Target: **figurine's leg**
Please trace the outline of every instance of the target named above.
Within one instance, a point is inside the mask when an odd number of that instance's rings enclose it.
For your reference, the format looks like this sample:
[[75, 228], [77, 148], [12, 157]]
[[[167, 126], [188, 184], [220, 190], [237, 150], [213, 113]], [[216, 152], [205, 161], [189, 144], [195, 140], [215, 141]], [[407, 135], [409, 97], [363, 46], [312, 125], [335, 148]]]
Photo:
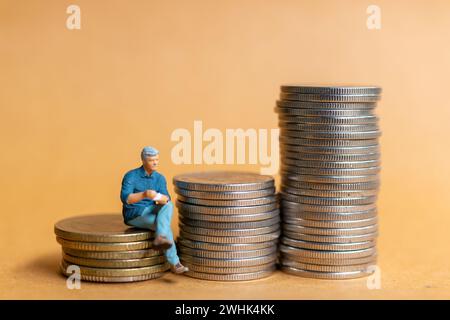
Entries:
[[173, 212], [173, 206], [172, 202], [168, 202], [160, 208], [157, 214], [156, 219], [156, 236], [160, 235], [165, 237], [173, 243], [173, 245], [169, 249], [164, 252], [168, 262], [172, 265], [179, 263], [179, 258], [177, 254], [176, 247], [174, 242], [173, 235], [171, 228], [171, 220]]
[[141, 215], [127, 222], [127, 224], [128, 224], [135, 227], [145, 229], [155, 230], [155, 227], [156, 215], [153, 211], [154, 207], [150, 206], [148, 207], [147, 207], [142, 211]]

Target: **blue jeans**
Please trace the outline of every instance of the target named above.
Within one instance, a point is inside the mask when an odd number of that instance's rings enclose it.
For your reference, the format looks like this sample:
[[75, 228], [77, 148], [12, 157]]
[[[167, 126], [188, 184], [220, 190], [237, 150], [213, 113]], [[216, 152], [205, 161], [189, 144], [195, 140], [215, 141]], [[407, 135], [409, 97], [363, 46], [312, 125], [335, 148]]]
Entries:
[[164, 205], [150, 206], [145, 208], [140, 216], [128, 221], [127, 220], [127, 224], [138, 228], [148, 229], [156, 231], [156, 236], [165, 236], [169, 240], [173, 242], [173, 245], [169, 249], [165, 251], [165, 255], [168, 262], [172, 265], [176, 265], [180, 261], [178, 257], [171, 227], [171, 220], [173, 212], [173, 204], [170, 200], [168, 203]]

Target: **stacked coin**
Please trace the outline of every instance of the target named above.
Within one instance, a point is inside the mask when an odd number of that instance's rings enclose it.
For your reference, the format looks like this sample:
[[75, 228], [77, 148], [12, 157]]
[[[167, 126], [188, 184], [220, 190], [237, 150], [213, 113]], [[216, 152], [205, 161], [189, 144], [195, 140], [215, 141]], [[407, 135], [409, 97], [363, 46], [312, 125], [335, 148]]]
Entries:
[[121, 214], [98, 214], [72, 217], [57, 222], [54, 227], [57, 241], [62, 247], [62, 258], [60, 270], [66, 276], [72, 275], [75, 269], [70, 266], [77, 265], [82, 280], [97, 282], [129, 282], [153, 279], [161, 276], [170, 268], [161, 251], [151, 249], [154, 231], [132, 228], [125, 225]]
[[178, 242], [181, 262], [190, 268], [186, 275], [199, 279], [225, 281], [253, 280], [268, 276], [275, 270], [277, 255], [277, 245], [280, 234], [280, 216], [273, 178], [252, 173], [215, 171], [184, 174], [174, 177], [173, 181], [177, 195], [177, 205], [179, 213], [180, 236]]
[[282, 270], [299, 276], [327, 279], [346, 279], [359, 277], [369, 274], [376, 261], [376, 239], [378, 232], [376, 202], [379, 185], [380, 160], [378, 119], [374, 111], [382, 89], [378, 87], [344, 86], [307, 86], [287, 85], [281, 87], [280, 99], [275, 109], [279, 116], [281, 165], [281, 197], [282, 231], [280, 259]]

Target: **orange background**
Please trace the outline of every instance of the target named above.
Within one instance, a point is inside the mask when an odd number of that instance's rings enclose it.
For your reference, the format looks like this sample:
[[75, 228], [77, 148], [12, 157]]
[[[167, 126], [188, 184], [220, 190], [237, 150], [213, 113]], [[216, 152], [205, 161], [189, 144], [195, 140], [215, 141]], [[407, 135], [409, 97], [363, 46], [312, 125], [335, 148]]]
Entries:
[[[0, 105], [1, 173], [0, 192], [2, 203], [0, 230], [0, 297], [7, 298], [374, 298], [450, 298], [449, 199], [449, 136], [450, 104], [447, 97], [450, 71], [450, 3], [446, 1], [268, 1], [247, 0], [213, 1], [208, 0], [176, 1], [12, 1], [0, 0]], [[169, 135], [177, 128], [193, 129], [193, 120], [202, 120], [204, 128], [277, 128], [277, 117], [273, 110], [280, 84], [293, 82], [378, 84], [384, 88], [378, 110], [382, 129], [382, 187], [378, 203], [380, 210], [379, 266], [382, 272], [382, 290], [367, 290], [364, 279], [348, 281], [322, 281], [299, 278], [277, 273], [269, 279], [247, 283], [227, 284], [201, 281], [169, 275], [160, 280], [122, 285], [83, 284], [82, 290], [68, 290], [62, 277], [56, 272], [60, 254], [53, 232], [53, 223], [67, 216], [97, 212], [120, 212], [119, 194], [121, 178], [126, 171], [140, 165], [139, 152], [144, 145], [153, 145], [161, 150], [161, 171], [170, 182], [173, 175], [188, 171], [218, 168], [202, 165], [173, 165], [169, 153], [174, 144]], [[371, 3], [381, 6], [382, 30], [368, 30], [366, 9]], [[71, 3], [81, 6], [81, 30], [67, 30], [66, 9]], [[258, 171], [259, 166], [241, 165], [220, 168]], [[172, 225], [178, 233], [176, 217]]]

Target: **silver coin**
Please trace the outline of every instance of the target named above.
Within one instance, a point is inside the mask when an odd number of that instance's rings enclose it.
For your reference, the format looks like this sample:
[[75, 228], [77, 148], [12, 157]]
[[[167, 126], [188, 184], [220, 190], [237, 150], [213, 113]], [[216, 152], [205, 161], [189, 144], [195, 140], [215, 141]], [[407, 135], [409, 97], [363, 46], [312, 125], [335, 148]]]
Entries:
[[253, 258], [239, 259], [221, 259], [203, 258], [191, 256], [184, 254], [182, 254], [180, 259], [190, 264], [194, 264], [202, 266], [215, 267], [223, 267], [227, 268], [234, 267], [234, 268], [251, 266], [261, 265], [271, 263], [275, 263], [277, 258], [277, 254], [270, 254], [270, 255]]
[[317, 272], [298, 269], [292, 267], [288, 267], [282, 266], [281, 269], [282, 271], [293, 275], [310, 278], [319, 279], [328, 279], [332, 280], [345, 279], [354, 279], [363, 277], [368, 276], [374, 272], [366, 271], [340, 272], [333, 273], [321, 272]]
[[344, 221], [351, 221], [356, 220], [367, 219], [372, 218], [377, 216], [377, 211], [376, 209], [364, 211], [360, 211], [347, 213], [319, 212], [315, 212], [299, 211], [293, 209], [285, 208], [283, 211], [283, 220], [296, 219], [300, 218], [301, 219], [316, 221], [337, 221], [335, 220]]
[[349, 169], [366, 168], [379, 167], [381, 162], [378, 160], [354, 161], [335, 161], [331, 162], [325, 161], [310, 161], [306, 160], [294, 159], [290, 158], [286, 156], [281, 160], [283, 164], [290, 166], [294, 166], [306, 168], [310, 168], [333, 169]]
[[332, 183], [341, 184], [356, 183], [375, 182], [379, 182], [379, 174], [361, 175], [346, 176], [328, 175], [312, 175], [295, 173], [287, 171], [281, 171], [281, 176], [287, 179], [294, 180], [299, 182], [318, 183]]
[[281, 242], [286, 245], [298, 248], [305, 249], [325, 251], [351, 251], [363, 249], [367, 249], [375, 246], [377, 241], [369, 241], [350, 243], [325, 243], [305, 241], [289, 238], [284, 235], [281, 239]]
[[292, 219], [303, 219], [313, 221], [334, 221], [338, 220], [345, 221], [349, 221], [361, 219], [365, 219], [372, 218], [377, 216], [377, 212], [376, 210], [364, 212], [346, 213], [328, 213], [306, 212], [296, 212], [286, 209], [282, 216], [284, 221], [292, 221]]
[[363, 124], [365, 125], [357, 124], [348, 125], [334, 124], [312, 124], [294, 123], [279, 121], [279, 127], [285, 130], [303, 131], [314, 132], [329, 132], [337, 134], [343, 132], [362, 132], [360, 133], [367, 132], [378, 131], [379, 128], [377, 124]]
[[377, 201], [377, 196], [356, 197], [338, 198], [331, 198], [311, 197], [295, 195], [290, 194], [285, 192], [281, 192], [281, 198], [288, 201], [301, 203], [304, 204], [309, 204], [323, 206], [345, 206], [360, 205], [371, 204]]
[[177, 242], [182, 246], [190, 248], [195, 250], [216, 251], [244, 251], [259, 250], [268, 248], [272, 248], [277, 246], [278, 239], [263, 242], [255, 243], [236, 243], [232, 244], [216, 243], [211, 243], [199, 241], [193, 241], [182, 237], [178, 237]]
[[271, 233], [278, 232], [280, 228], [279, 224], [267, 227], [263, 227], [250, 229], [214, 229], [195, 227], [184, 225], [180, 223], [179, 225], [181, 230], [188, 233], [199, 235], [211, 236], [216, 237], [237, 237], [254, 236], [267, 234]]
[[275, 225], [279, 225], [280, 219], [279, 215], [273, 218], [259, 221], [249, 222], [235, 222], [231, 223], [227, 222], [222, 223], [220, 222], [210, 222], [206, 221], [189, 219], [179, 215], [179, 221], [184, 224], [189, 226], [196, 227], [212, 229], [252, 229], [256, 228], [267, 227]]
[[194, 241], [206, 242], [220, 244], [230, 244], [249, 243], [253, 243], [273, 241], [277, 240], [280, 235], [280, 231], [275, 232], [261, 235], [250, 236], [234, 237], [229, 237], [211, 236], [199, 235], [186, 232], [184, 230], [180, 230], [180, 237]]
[[63, 252], [69, 255], [82, 258], [94, 259], [113, 260], [118, 260], [141, 259], [157, 256], [161, 255], [163, 252], [159, 250], [149, 249], [140, 250], [124, 251], [89, 251], [79, 250], [62, 247]]
[[379, 100], [381, 96], [374, 94], [376, 95], [366, 95], [360, 94], [348, 95], [338, 94], [340, 95], [318, 94], [303, 94], [280, 92], [280, 100], [308, 101], [317, 102], [325, 101], [336, 102], [375, 102]]
[[310, 153], [312, 154], [302, 153], [296, 152], [282, 151], [283, 156], [286, 157], [283, 159], [297, 159], [310, 162], [312, 161], [337, 162], [355, 162], [375, 160], [380, 160], [380, 153], [365, 154], [359, 155], [360, 154], [351, 155], [345, 154], [347, 155], [329, 154], [318, 154]]
[[300, 116], [279, 114], [278, 120], [284, 123], [292, 123], [315, 124], [334, 124], [341, 125], [364, 124], [377, 124], [379, 120], [376, 115], [365, 116], [359, 117], [332, 117], [328, 116], [314, 117]]
[[341, 221], [343, 220], [311, 220], [299, 218], [295, 218], [283, 217], [283, 222], [287, 224], [291, 224], [301, 226], [315, 228], [320, 228], [341, 229], [364, 227], [374, 225], [378, 222], [378, 218], [376, 216], [366, 219]]
[[328, 273], [343, 272], [368, 271], [375, 263], [371, 263], [351, 265], [338, 266], [318, 265], [310, 264], [296, 261], [287, 259], [282, 259], [281, 264], [282, 266], [291, 267], [298, 269], [317, 272], [326, 272]]
[[283, 254], [287, 254], [294, 255], [298, 257], [316, 259], [335, 261], [347, 261], [351, 259], [358, 259], [367, 257], [371, 257], [376, 254], [376, 247], [374, 246], [363, 249], [354, 250], [336, 251], [320, 251], [300, 248], [282, 244], [280, 246], [280, 250]]
[[378, 189], [380, 185], [379, 181], [368, 182], [358, 183], [346, 183], [342, 184], [324, 183], [302, 182], [297, 181], [283, 178], [282, 176], [281, 184], [291, 188], [310, 190], [327, 191], [344, 191], [349, 190], [347, 191], [356, 190], [373, 190]]
[[173, 178], [173, 182], [176, 187], [183, 189], [202, 191], [226, 192], [231, 191], [248, 191], [265, 189], [274, 187], [274, 181], [272, 177], [265, 175], [260, 175], [255, 173], [228, 171], [209, 171], [207, 172], [197, 172], [177, 175]]
[[356, 139], [323, 139], [301, 138], [283, 135], [279, 135], [279, 147], [283, 152], [315, 154], [318, 153], [324, 155], [329, 155], [327, 154], [338, 156], [340, 155], [345, 156], [358, 154], [363, 155], [377, 153], [379, 154], [380, 150], [378, 138], [372, 139], [364, 139], [360, 140]]
[[273, 262], [266, 264], [258, 265], [254, 266], [238, 267], [211, 267], [193, 264], [182, 260], [182, 262], [188, 266], [190, 271], [211, 274], [221, 274], [219, 275], [235, 274], [254, 273], [268, 270], [272, 269], [276, 266]]
[[199, 220], [207, 222], [215, 222], [213, 223], [220, 222], [228, 223], [241, 222], [252, 222], [265, 220], [270, 219], [277, 217], [280, 213], [279, 209], [274, 210], [260, 213], [249, 214], [235, 215], [236, 214], [230, 215], [208, 214], [202, 214], [179, 210], [179, 214], [186, 218], [193, 220]]
[[[331, 213], [340, 213], [347, 214], [354, 213], [356, 214], [361, 213], [365, 213], [369, 211], [373, 211], [376, 210], [376, 204], [354, 205], [327, 206], [321, 205], [315, 205], [298, 203], [285, 200], [280, 201], [284, 209], [289, 208], [300, 211], [304, 212]], [[325, 218], [321, 220], [326, 220]]]
[[316, 109], [335, 110], [368, 110], [370, 111], [375, 109], [378, 103], [374, 102], [356, 103], [332, 102], [314, 102], [308, 101], [304, 102], [300, 101], [276, 100], [276, 105], [281, 108], [307, 109], [311, 109], [318, 110]]
[[375, 264], [377, 260], [377, 255], [375, 254], [366, 257], [346, 259], [337, 259], [329, 258], [331, 259], [321, 258], [315, 258], [303, 257], [302, 255], [282, 253], [282, 251], [280, 260], [288, 259], [288, 260], [317, 265], [338, 266], [346, 266], [362, 264]]
[[325, 147], [377, 147], [379, 144], [379, 139], [375, 138], [376, 139], [352, 140], [338, 140], [316, 139], [312, 139], [298, 138], [280, 135], [279, 138], [280, 144], [280, 148], [288, 150], [294, 148], [295, 151], [296, 146], [302, 146]]
[[306, 189], [302, 189], [286, 187], [285, 185], [281, 185], [281, 191], [291, 194], [303, 196], [316, 197], [334, 198], [347, 197], [361, 197], [374, 196], [378, 194], [378, 189], [366, 190], [350, 190], [336, 191], [322, 190]]
[[274, 195], [265, 197], [250, 199], [228, 200], [219, 200], [194, 198], [186, 197], [178, 195], [178, 200], [184, 203], [205, 206], [230, 207], [245, 207], [270, 204], [277, 202], [277, 197]]
[[303, 234], [296, 232], [294, 232], [283, 230], [283, 236], [291, 239], [303, 241], [310, 243], [331, 245], [344, 244], [352, 244], [366, 242], [370, 241], [372, 242], [376, 242], [379, 233], [373, 233], [364, 235], [344, 236], [329, 236], [319, 235]]
[[203, 258], [222, 259], [236, 259], [253, 258], [275, 254], [278, 248], [274, 245], [270, 247], [256, 250], [236, 251], [214, 251], [194, 249], [184, 246], [180, 244], [179, 248], [180, 254], [184, 255], [185, 254], [191, 256]]
[[307, 108], [303, 109], [286, 107], [275, 107], [274, 110], [277, 113], [283, 115], [305, 116], [308, 117], [319, 117], [323, 116], [332, 117], [357, 117], [370, 116], [375, 115], [371, 109], [346, 109], [340, 110], [332, 109], [328, 109], [322, 108], [324, 109], [314, 108], [309, 109]]
[[156, 265], [166, 262], [166, 260], [163, 255], [145, 258], [138, 259], [118, 260], [94, 259], [77, 257], [66, 254], [63, 253], [63, 259], [69, 263], [81, 266], [91, 267], [106, 268], [118, 269], [125, 268], [129, 268], [144, 267]]
[[376, 224], [366, 226], [350, 228], [332, 228], [310, 227], [305, 227], [305, 226], [283, 223], [283, 230], [295, 233], [311, 235], [334, 236], [342, 238], [346, 236], [352, 236], [367, 235], [372, 234], [378, 232], [378, 225]]
[[312, 139], [360, 139], [358, 140], [365, 139], [375, 139], [381, 137], [381, 131], [377, 130], [360, 132], [354, 132], [346, 131], [348, 132], [341, 131], [343, 132], [321, 131], [304, 131], [286, 130], [280, 127], [280, 135], [288, 137]]
[[191, 212], [195, 213], [204, 214], [215, 215], [213, 214], [222, 215], [234, 215], [255, 214], [262, 213], [274, 210], [278, 208], [278, 204], [276, 202], [264, 205], [247, 206], [239, 207], [236, 206], [232, 207], [206, 206], [196, 205], [190, 204], [177, 200], [176, 205], [180, 211], [187, 212]]
[[265, 278], [273, 274], [275, 270], [275, 265], [272, 268], [264, 271], [247, 273], [237, 274], [213, 274], [200, 272], [190, 271], [186, 272], [185, 275], [191, 277], [204, 280], [217, 281], [244, 281], [260, 279]]
[[323, 85], [306, 85], [288, 84], [281, 86], [281, 91], [289, 93], [310, 94], [336, 95], [380, 95], [382, 90], [380, 87], [374, 86], [365, 86], [343, 85], [331, 85], [327, 86]]
[[352, 176], [373, 175], [378, 174], [382, 168], [379, 166], [374, 167], [358, 168], [345, 169], [323, 168], [306, 168], [294, 166], [282, 163], [281, 168], [282, 170], [293, 173], [297, 173], [301, 175], [317, 175], [322, 176], [320, 175], [331, 176]]
[[306, 146], [286, 145], [280, 144], [280, 150], [289, 152], [306, 153], [314, 153], [327, 155], [364, 154], [371, 154], [380, 152], [380, 148], [378, 145], [362, 146], [357, 147], [355, 146], [348, 147], [344, 147], [312, 146]]
[[174, 188], [176, 193], [185, 197], [194, 198], [206, 199], [217, 200], [230, 200], [247, 199], [251, 199], [265, 197], [270, 196], [275, 194], [275, 188], [270, 188], [251, 191], [245, 191], [223, 192], [215, 192], [199, 191], [183, 189], [179, 188]]

